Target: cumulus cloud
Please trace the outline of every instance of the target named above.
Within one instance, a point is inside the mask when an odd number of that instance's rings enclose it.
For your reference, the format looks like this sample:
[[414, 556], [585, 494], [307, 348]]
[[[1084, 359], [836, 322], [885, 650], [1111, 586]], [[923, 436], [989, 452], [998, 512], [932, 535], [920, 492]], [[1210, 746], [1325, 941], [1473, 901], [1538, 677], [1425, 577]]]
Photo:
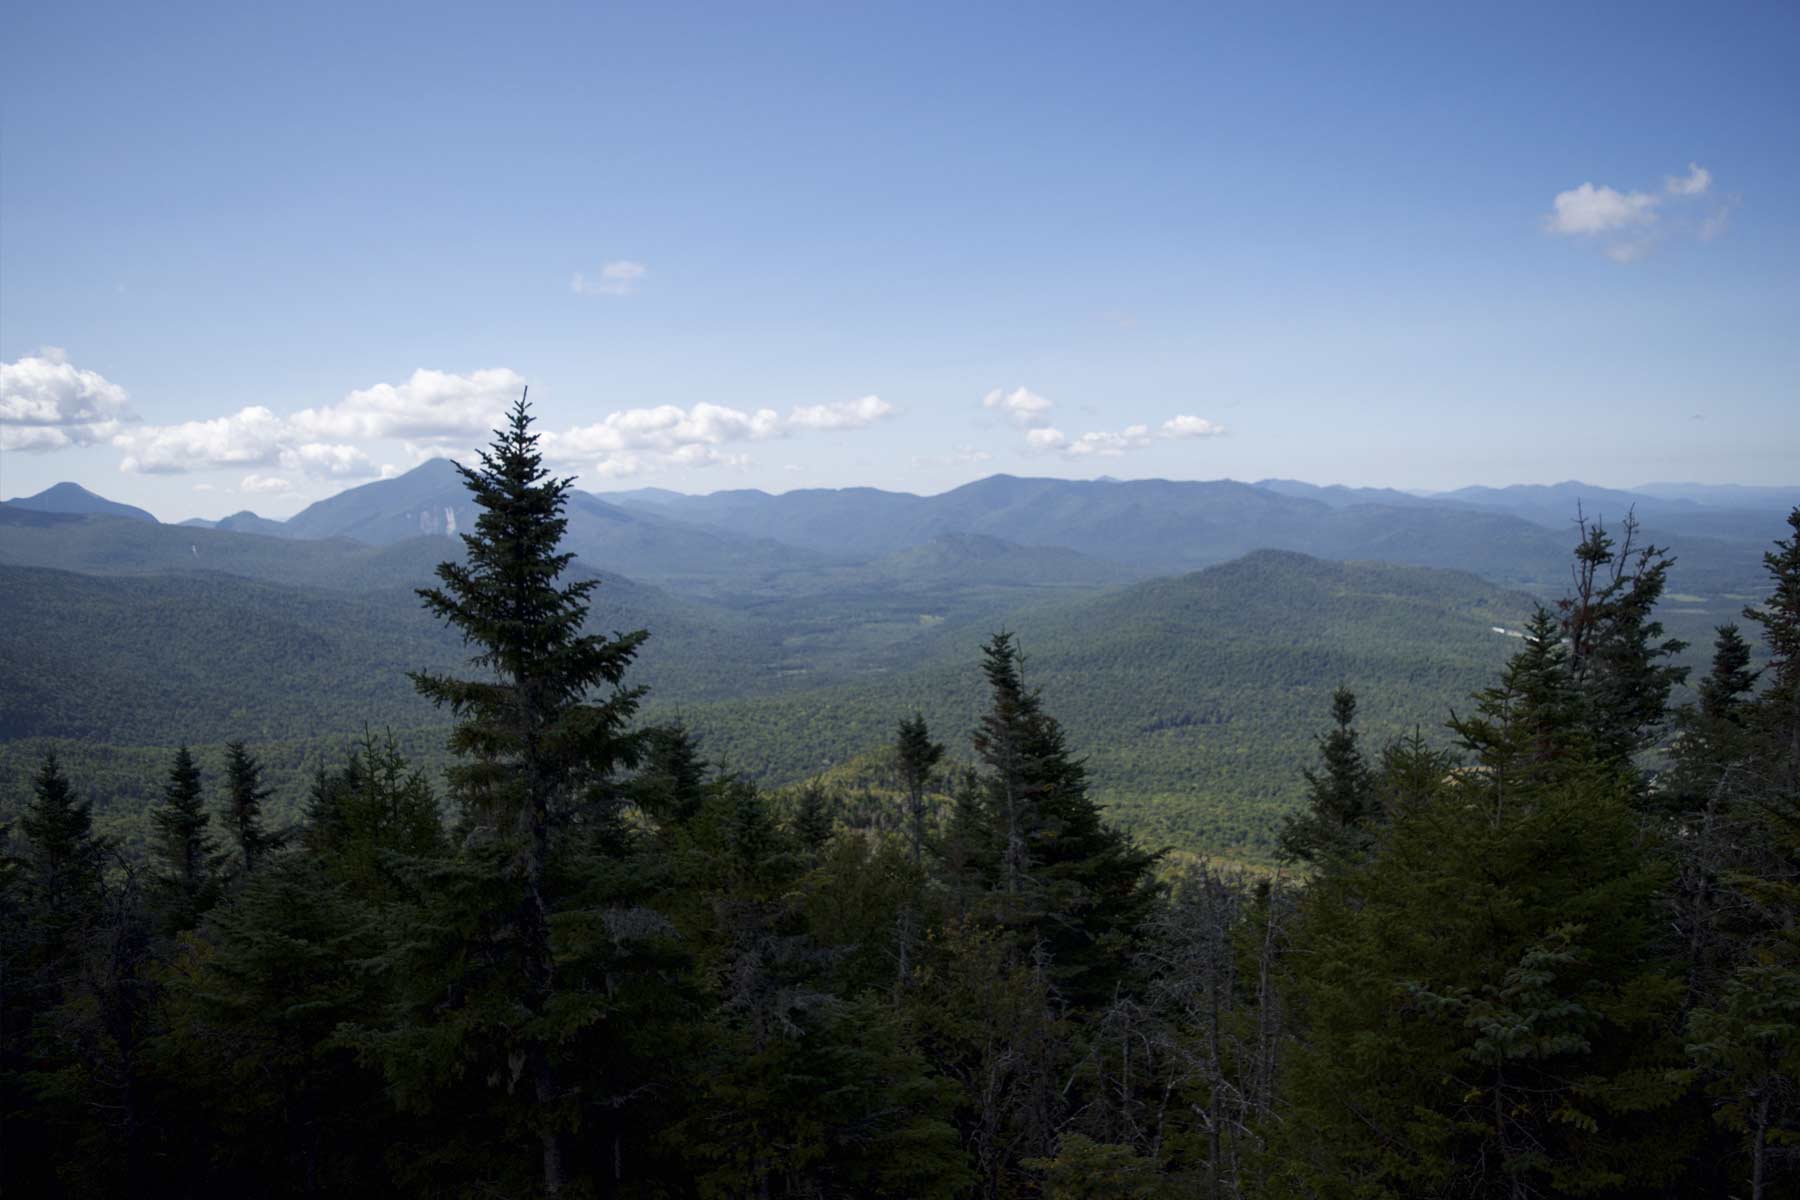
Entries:
[[1641, 192], [1622, 193], [1610, 187], [1584, 183], [1578, 187], [1559, 193], [1553, 200], [1553, 212], [1545, 217], [1546, 229], [1555, 234], [1576, 236], [1602, 234], [1655, 222], [1659, 197]]
[[[108, 442], [123, 452], [119, 468], [127, 473], [172, 474], [204, 470], [261, 468], [251, 488], [272, 488], [271, 479], [297, 476], [341, 480], [395, 476], [401, 469], [390, 462], [378, 464], [363, 443], [391, 439], [388, 457], [415, 464], [437, 456], [463, 457], [504, 421], [506, 409], [523, 393], [525, 380], [505, 367], [460, 374], [421, 369], [399, 384], [384, 383], [351, 392], [335, 403], [307, 408], [284, 417], [261, 405], [248, 405], [226, 416], [161, 425], [124, 424], [125, 391], [94, 373], [79, 371], [48, 351], [6, 367], [1, 443], [7, 448], [46, 448], [83, 442]], [[875, 394], [854, 399], [793, 407], [784, 414], [772, 408], [746, 409], [710, 402], [617, 410], [590, 424], [541, 434], [541, 448], [549, 460], [588, 467], [605, 476], [623, 476], [666, 467], [744, 467], [750, 459], [728, 447], [809, 433], [865, 429], [896, 414], [896, 408]]]
[[848, 430], [865, 428], [893, 414], [895, 410], [893, 406], [873, 394], [856, 400], [792, 408], [787, 423], [789, 428], [816, 430]]
[[644, 263], [628, 260], [606, 261], [596, 278], [590, 278], [579, 271], [572, 276], [570, 287], [572, 292], [579, 295], [600, 295], [623, 296], [633, 293], [648, 273], [648, 268]]
[[0, 365], [0, 449], [44, 451], [106, 442], [113, 437], [130, 414], [126, 390], [94, 371], [77, 368], [58, 347], [44, 347], [38, 354]]
[[298, 469], [310, 475], [338, 478], [364, 478], [374, 476], [379, 472], [365, 451], [353, 445], [311, 442], [283, 448], [278, 459], [286, 469]]
[[462, 375], [419, 368], [402, 385], [382, 384], [351, 392], [334, 405], [301, 410], [289, 418], [294, 430], [310, 439], [435, 438], [482, 437], [501, 423], [507, 407], [522, 395], [526, 380], [511, 369], [497, 368]]
[[1027, 430], [1025, 436], [1027, 449], [1039, 453], [1057, 452], [1071, 459], [1091, 457], [1114, 457], [1133, 451], [1147, 448], [1159, 440], [1177, 440], [1224, 435], [1223, 425], [1189, 414], [1180, 414], [1165, 421], [1153, 431], [1148, 424], [1134, 424], [1117, 431], [1092, 431], [1073, 437], [1054, 427], [1044, 427]]
[[895, 407], [872, 394], [856, 400], [792, 408], [785, 417], [769, 407], [750, 411], [703, 401], [688, 408], [672, 405], [614, 411], [598, 422], [566, 430], [544, 432], [540, 443], [547, 459], [569, 463], [591, 463], [594, 471], [606, 477], [627, 476], [662, 467], [745, 466], [750, 461], [744, 455], [723, 453], [717, 448], [729, 444], [767, 441], [801, 432], [863, 429], [896, 413]]
[[987, 393], [982, 400], [983, 407], [996, 412], [1017, 428], [1030, 429], [1048, 426], [1051, 420], [1049, 415], [1054, 403], [1022, 386], [1010, 392], [995, 389]]
[[1153, 440], [1148, 425], [1139, 424], [1130, 426], [1119, 432], [1092, 432], [1084, 434], [1067, 445], [1064, 452], [1071, 457], [1104, 456], [1117, 456], [1129, 451], [1148, 447]]
[[1713, 215], [1695, 224], [1691, 204], [1711, 191], [1713, 180], [1711, 171], [1697, 163], [1690, 163], [1686, 175], [1665, 177], [1661, 194], [1635, 190], [1627, 192], [1589, 182], [1555, 195], [1551, 212], [1542, 219], [1545, 230], [1552, 235], [1601, 240], [1604, 254], [1617, 263], [1631, 263], [1643, 258], [1670, 238], [1694, 237], [1707, 242], [1723, 232], [1728, 219], [1729, 204], [1718, 209]]
[[239, 484], [238, 491], [246, 493], [277, 494], [292, 491], [293, 483], [284, 477], [250, 474], [243, 477]]
[[111, 441], [126, 453], [120, 468], [127, 472], [170, 473], [226, 467], [277, 466], [319, 477], [343, 479], [374, 477], [379, 470], [357, 442], [376, 439], [416, 439], [422, 458], [441, 452], [434, 444], [451, 438], [464, 444], [480, 439], [502, 422], [506, 407], [522, 393], [526, 382], [514, 371], [501, 368], [458, 374], [420, 368], [401, 384], [382, 384], [350, 392], [335, 404], [303, 409], [283, 419], [263, 406], [248, 406], [229, 416], [170, 425], [134, 428], [116, 434]]
[[147, 426], [116, 435], [112, 443], [127, 452], [119, 467], [125, 472], [163, 474], [218, 467], [273, 465], [278, 461], [288, 432], [286, 424], [264, 406], [249, 406], [227, 417], [162, 426]]
[[1674, 195], [1691, 196], [1704, 194], [1709, 190], [1712, 178], [1709, 171], [1696, 163], [1690, 163], [1688, 175], [1680, 177], [1669, 176], [1665, 182], [1665, 190]]
[[1159, 429], [1160, 436], [1171, 439], [1181, 439], [1220, 436], [1226, 432], [1223, 426], [1210, 420], [1187, 414], [1180, 414], [1162, 423]]

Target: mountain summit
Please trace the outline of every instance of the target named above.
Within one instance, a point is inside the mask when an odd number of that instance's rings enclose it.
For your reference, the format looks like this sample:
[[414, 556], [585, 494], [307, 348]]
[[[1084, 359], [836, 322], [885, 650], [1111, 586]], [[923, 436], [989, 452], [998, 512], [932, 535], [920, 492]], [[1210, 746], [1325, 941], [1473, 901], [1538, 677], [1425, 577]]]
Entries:
[[158, 520], [146, 510], [104, 498], [73, 482], [64, 481], [56, 484], [30, 497], [17, 498], [7, 502], [17, 507], [45, 512], [118, 517], [154, 523]]

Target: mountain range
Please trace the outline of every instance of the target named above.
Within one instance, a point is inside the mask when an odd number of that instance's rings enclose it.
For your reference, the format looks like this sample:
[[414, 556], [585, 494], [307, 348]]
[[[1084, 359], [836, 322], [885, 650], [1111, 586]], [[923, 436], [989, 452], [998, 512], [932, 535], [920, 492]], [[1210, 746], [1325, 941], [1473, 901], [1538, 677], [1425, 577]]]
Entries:
[[[1760, 595], [1762, 553], [1782, 530], [1778, 490], [1667, 485], [1658, 495], [1565, 485], [1480, 489], [1436, 496], [1290, 482], [1059, 480], [996, 475], [932, 497], [862, 488], [687, 495], [654, 489], [569, 496], [567, 540], [577, 574], [601, 577], [590, 627], [599, 632], [647, 627], [653, 635], [632, 675], [650, 688], [646, 718], [687, 720], [715, 761], [777, 783], [825, 770], [866, 778], [898, 717], [917, 708], [956, 750], [980, 706], [977, 646], [997, 628], [1023, 637], [1031, 676], [1089, 760], [1100, 793], [1142, 836], [1256, 856], [1298, 791], [1334, 686], [1356, 680], [1374, 736], [1427, 727], [1486, 680], [1516, 643], [1498, 634], [1565, 587], [1576, 511], [1612, 524], [1627, 509], [1679, 557], [1661, 616], [1701, 662], [1714, 627]], [[86, 769], [103, 808], [135, 812], [154, 788], [156, 756], [184, 739], [209, 748], [238, 736], [264, 747], [282, 804], [296, 804], [313, 767], [366, 729], [395, 728], [426, 763], [441, 761], [443, 717], [415, 697], [406, 672], [456, 665], [465, 649], [416, 602], [439, 562], [458, 557], [476, 513], [452, 464], [436, 459], [402, 476], [354, 487], [278, 522], [249, 513], [174, 526], [70, 484], [0, 505], [0, 809], [47, 745]]]

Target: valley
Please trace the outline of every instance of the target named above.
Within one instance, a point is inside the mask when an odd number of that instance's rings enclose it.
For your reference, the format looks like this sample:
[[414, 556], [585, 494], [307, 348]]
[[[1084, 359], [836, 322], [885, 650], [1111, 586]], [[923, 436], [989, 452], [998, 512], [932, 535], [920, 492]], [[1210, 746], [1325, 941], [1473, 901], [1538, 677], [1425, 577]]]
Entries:
[[[645, 688], [642, 720], [685, 724], [714, 765], [778, 787], [820, 774], [847, 788], [891, 788], [887, 748], [896, 720], [918, 710], [963, 763], [982, 694], [976, 649], [996, 629], [1017, 634], [1031, 678], [1087, 760], [1097, 795], [1121, 824], [1149, 843], [1266, 862], [1280, 817], [1298, 804], [1333, 687], [1354, 679], [1367, 732], [1379, 742], [1417, 728], [1442, 741], [1442, 719], [1504, 661], [1531, 606], [1566, 586], [1571, 514], [1640, 506], [1647, 536], [1675, 547], [1674, 583], [1659, 615], [1702, 663], [1712, 632], [1755, 594], [1763, 536], [1781, 523], [1774, 495], [1745, 510], [1586, 488], [1488, 489], [1442, 498], [1271, 481], [1260, 484], [1040, 480], [994, 477], [934, 497], [877, 491], [574, 494], [567, 518], [576, 575], [600, 578], [591, 629], [651, 631], [629, 681]], [[440, 769], [445, 718], [414, 693], [407, 672], [455, 667], [465, 651], [415, 600], [476, 517], [449, 462], [434, 459], [402, 477], [354, 487], [280, 523], [244, 513], [219, 524], [163, 524], [76, 488], [0, 504], [0, 784], [16, 798], [43, 749], [53, 746], [87, 777], [100, 811], [128, 832], [147, 804], [160, 757], [185, 741], [212, 763], [234, 737], [253, 743], [268, 765], [277, 812], [296, 813], [312, 777], [367, 732], [393, 730], [414, 758]]]

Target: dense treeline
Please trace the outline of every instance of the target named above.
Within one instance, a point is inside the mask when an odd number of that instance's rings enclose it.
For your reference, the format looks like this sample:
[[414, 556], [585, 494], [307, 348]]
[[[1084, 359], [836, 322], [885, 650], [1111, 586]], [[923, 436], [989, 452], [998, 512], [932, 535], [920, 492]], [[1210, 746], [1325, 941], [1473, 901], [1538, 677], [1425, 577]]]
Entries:
[[62, 764], [46, 756], [0, 856], [0, 1186], [7, 1195], [320, 1195], [717, 1197], [1792, 1196], [1800, 1147], [1800, 510], [1767, 562], [1774, 593], [1751, 613], [1772, 656], [1759, 673], [1742, 630], [1722, 627], [1697, 705], [1670, 713], [1677, 648], [1653, 618], [1670, 560], [1658, 549], [1584, 530], [1571, 599], [1537, 615], [1501, 676], [1451, 719], [1455, 751], [1414, 736], [1369, 749], [1349, 690], [1337, 694], [1303, 811], [1280, 831], [1287, 870], [1253, 877], [1161, 863], [1102, 819], [1063, 727], [1045, 708], [1010, 634], [991, 637], [979, 663], [985, 699], [961, 768], [919, 715], [898, 712], [893, 802], [813, 786], [775, 796], [707, 764], [684, 729], [643, 725], [631, 668], [644, 636], [585, 632], [592, 580], [566, 581], [562, 512], [567, 485], [544, 475], [524, 405], [467, 481], [481, 513], [465, 559], [443, 565], [424, 602], [474, 650], [473, 671], [417, 673], [413, 685], [455, 719], [446, 795], [389, 739], [369, 736], [341, 765], [316, 771], [301, 820], [272, 820], [262, 765], [238, 743], [210, 776], [186, 748], [170, 756], [141, 849], [103, 837]]

